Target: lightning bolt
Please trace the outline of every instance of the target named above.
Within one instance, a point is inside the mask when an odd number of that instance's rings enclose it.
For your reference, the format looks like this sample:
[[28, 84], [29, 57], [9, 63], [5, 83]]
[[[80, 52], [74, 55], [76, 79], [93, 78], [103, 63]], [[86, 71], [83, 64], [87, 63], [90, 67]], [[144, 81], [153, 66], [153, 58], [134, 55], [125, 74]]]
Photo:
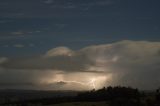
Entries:
[[[91, 81], [87, 83], [76, 81], [63, 81], [61, 82], [72, 83], [76, 83], [82, 85], [88, 86], [92, 86], [94, 90], [96, 88], [95, 83], [96, 80], [95, 79], [91, 79]], [[59, 82], [61, 81], [56, 81]]]
[[85, 85], [87, 84], [82, 82], [76, 81], [64, 81], [62, 82], [71, 83], [77, 83], [81, 85]]
[[96, 80], [94, 79], [92, 79], [90, 83], [94, 89], [96, 88], [95, 83]]

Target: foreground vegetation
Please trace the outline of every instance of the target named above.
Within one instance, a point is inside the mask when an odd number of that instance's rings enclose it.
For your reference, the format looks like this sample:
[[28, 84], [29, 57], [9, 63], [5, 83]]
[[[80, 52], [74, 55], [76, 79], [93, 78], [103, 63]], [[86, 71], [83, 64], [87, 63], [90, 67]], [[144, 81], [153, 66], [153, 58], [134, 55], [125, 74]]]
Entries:
[[72, 102], [70, 103], [63, 103], [59, 104], [49, 105], [47, 106], [107, 106], [106, 102]]
[[76, 96], [68, 96], [60, 97], [46, 98], [27, 100], [7, 101], [0, 105], [5, 106], [73, 106], [77, 105], [82, 106], [120, 106], [160, 106], [160, 91], [158, 88], [156, 91], [152, 92], [144, 92], [137, 90], [139, 89], [135, 89], [128, 87], [124, 87], [116, 86], [118, 87], [113, 87], [101, 88], [103, 89], [89, 91], [83, 92], [78, 93]]

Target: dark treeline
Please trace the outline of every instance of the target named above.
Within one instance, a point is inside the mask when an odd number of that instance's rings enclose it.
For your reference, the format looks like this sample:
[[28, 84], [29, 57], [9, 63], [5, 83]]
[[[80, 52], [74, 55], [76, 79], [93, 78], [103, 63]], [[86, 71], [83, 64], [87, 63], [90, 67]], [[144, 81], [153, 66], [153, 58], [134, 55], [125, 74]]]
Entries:
[[94, 90], [88, 92], [84, 92], [77, 95], [77, 100], [84, 101], [108, 101], [109, 104], [119, 106], [129, 105], [132, 106], [138, 106], [140, 103], [140, 99], [141, 95], [139, 91], [137, 90], [139, 89], [135, 89], [127, 87], [111, 87], [105, 88], [105, 87], [96, 91]]
[[109, 104], [109, 106], [160, 106], [160, 89], [158, 89], [155, 91], [149, 92], [139, 91], [138, 89], [134, 89], [130, 87], [122, 87], [120, 86], [112, 87], [111, 86], [106, 88], [105, 87], [101, 89], [95, 91], [95, 90], [79, 93], [76, 98], [76, 100], [78, 100], [82, 102], [85, 101], [106, 101], [107, 104]]
[[62, 103], [71, 102], [93, 102], [106, 101], [106, 105], [107, 104], [110, 106], [160, 106], [160, 90], [158, 89], [154, 92], [144, 92], [137, 90], [139, 89], [135, 89], [128, 87], [124, 87], [119, 86], [115, 87], [111, 87], [103, 88], [98, 90], [94, 90], [82, 92], [78, 93], [77, 96], [68, 96], [62, 97], [46, 98], [30, 100], [25, 101], [11, 102], [6, 103], [2, 104], [5, 106], [6, 105], [12, 106], [9, 104], [16, 104], [19, 106], [29, 106], [26, 104], [38, 104], [39, 106], [42, 105], [42, 106], [45, 105]]

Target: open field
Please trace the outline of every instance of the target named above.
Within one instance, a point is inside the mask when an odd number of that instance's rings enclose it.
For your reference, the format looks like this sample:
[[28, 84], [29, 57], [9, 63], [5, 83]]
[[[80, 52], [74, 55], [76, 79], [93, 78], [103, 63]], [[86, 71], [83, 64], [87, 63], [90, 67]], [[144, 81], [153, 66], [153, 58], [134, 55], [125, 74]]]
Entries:
[[60, 104], [48, 105], [49, 106], [109, 106], [105, 103], [107, 102], [74, 102], [70, 103], [64, 103]]

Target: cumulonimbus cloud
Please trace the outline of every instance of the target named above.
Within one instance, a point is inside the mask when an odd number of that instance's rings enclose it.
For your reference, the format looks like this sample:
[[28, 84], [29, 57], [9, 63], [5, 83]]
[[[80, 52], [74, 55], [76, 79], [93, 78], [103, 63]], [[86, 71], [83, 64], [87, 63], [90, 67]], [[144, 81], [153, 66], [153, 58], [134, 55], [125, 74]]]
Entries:
[[[122, 41], [109, 44], [97, 45], [90, 46], [83, 48], [79, 50], [72, 50], [66, 47], [60, 47], [54, 48], [48, 51], [43, 55], [35, 57], [29, 58], [13, 59], [9, 59], [9, 60], [5, 62], [1, 62], [1, 67], [4, 69], [17, 71], [15, 70], [28, 70], [30, 74], [34, 73], [34, 71], [32, 70], [39, 70], [37, 71], [36, 71], [37, 75], [34, 74], [35, 78], [39, 79], [39, 80], [43, 77], [36, 77], [38, 76], [38, 72], [42, 74], [39, 75], [43, 76], [42, 73], [47, 73], [49, 72], [44, 70], [60, 71], [64, 72], [66, 76], [68, 72], [69, 73], [79, 73], [88, 72], [97, 74], [99, 73], [103, 73], [103, 75], [112, 75], [112, 77], [109, 82], [108, 85], [121, 85], [132, 86], [144, 89], [152, 89], [160, 86], [160, 50], [160, 42], [142, 41], [134, 41], [124, 40], [126, 41]], [[74, 80], [72, 79], [67, 79], [70, 80]], [[79, 78], [80, 82], [81, 78]]]

